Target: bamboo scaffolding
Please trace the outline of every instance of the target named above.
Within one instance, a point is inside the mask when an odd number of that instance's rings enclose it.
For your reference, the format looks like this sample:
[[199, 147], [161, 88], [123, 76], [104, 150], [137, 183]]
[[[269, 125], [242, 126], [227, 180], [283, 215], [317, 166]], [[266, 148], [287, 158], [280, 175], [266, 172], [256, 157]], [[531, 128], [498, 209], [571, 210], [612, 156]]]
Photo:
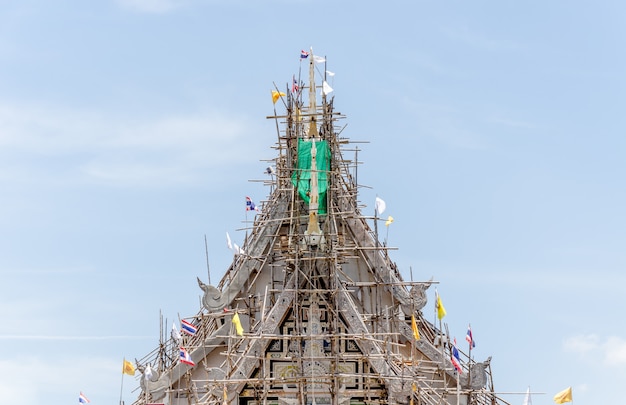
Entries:
[[[463, 389], [450, 362], [443, 327], [429, 323], [415, 307], [408, 291], [414, 287], [437, 284], [433, 281], [404, 281], [388, 253], [398, 249], [380, 243], [377, 230], [378, 216], [363, 215], [364, 206], [358, 202], [358, 158], [358, 142], [338, 137], [343, 129], [337, 123], [346, 116], [333, 110], [333, 100], [324, 95], [319, 106], [315, 101], [316, 86], [312, 66], [309, 75], [309, 96], [314, 98], [306, 106], [302, 100], [302, 88], [295, 92], [287, 90], [283, 103], [288, 113], [267, 116], [276, 122], [277, 141], [273, 148], [279, 153], [275, 159], [262, 160], [276, 166], [271, 179], [255, 180], [271, 187], [270, 198], [261, 201], [261, 210], [237, 230], [246, 234], [242, 247], [246, 254], [237, 255], [218, 283], [217, 291], [232, 293], [222, 311], [210, 311], [203, 307], [195, 316], [187, 318], [199, 329], [195, 336], [185, 336], [180, 340], [162, 338], [159, 347], [138, 361], [138, 365], [159, 364], [160, 376], [169, 380], [165, 391], [171, 405], [258, 404], [283, 403], [342, 405], [352, 398], [364, 404], [398, 404], [402, 393], [412, 404], [435, 405], [459, 403], [462, 399], [473, 405], [507, 404], [493, 392], [490, 366], [486, 370], [488, 384], [482, 389]], [[294, 181], [298, 152], [297, 139], [308, 139], [313, 136], [327, 142], [333, 158], [328, 170], [310, 169], [328, 178], [326, 213], [316, 216], [326, 241], [324, 246], [305, 245], [311, 212], [298, 195]], [[196, 362], [194, 369], [180, 363], [176, 355], [179, 346], [187, 347]], [[246, 322], [246, 332], [240, 336], [234, 330], [231, 319], [235, 312]], [[411, 315], [419, 326], [421, 341], [416, 343], [411, 331]], [[466, 371], [475, 363], [460, 350]], [[243, 274], [245, 281], [237, 292], [229, 290]], [[144, 394], [134, 404], [145, 405], [152, 397]], [[343, 158], [348, 152], [354, 152], [355, 159]]]

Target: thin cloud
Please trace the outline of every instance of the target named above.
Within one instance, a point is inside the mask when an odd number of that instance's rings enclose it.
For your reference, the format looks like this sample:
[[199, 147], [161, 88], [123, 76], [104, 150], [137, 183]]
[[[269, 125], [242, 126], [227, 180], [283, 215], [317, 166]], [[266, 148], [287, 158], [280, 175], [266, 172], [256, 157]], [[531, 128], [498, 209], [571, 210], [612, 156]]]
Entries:
[[117, 0], [117, 3], [123, 8], [132, 11], [143, 13], [162, 14], [174, 11], [184, 6], [189, 3], [189, 1], [181, 0]]
[[615, 365], [617, 366], [626, 365], [626, 340], [619, 337], [610, 336], [606, 341], [603, 347], [605, 353], [604, 357], [606, 365]]
[[564, 345], [564, 350], [580, 354], [586, 354], [597, 350], [601, 347], [600, 340], [599, 336], [593, 334], [591, 335], [582, 335], [570, 337], [565, 340]]
[[453, 27], [448, 27], [442, 30], [447, 36], [455, 41], [464, 43], [472, 47], [477, 49], [495, 52], [496, 51], [506, 51], [520, 49], [520, 45], [511, 41], [504, 40], [500, 38], [494, 38], [472, 30], [466, 26], [456, 25]]
[[44, 359], [33, 356], [20, 356], [17, 358], [0, 360], [0, 393], [4, 403], [27, 405], [33, 405], [45, 403], [47, 397], [54, 396], [77, 400], [78, 392], [83, 389], [93, 402], [98, 397], [100, 391], [102, 396], [106, 391], [119, 390], [119, 378], [121, 367], [121, 360], [117, 361], [101, 357], [90, 357], [70, 356], [66, 358], [52, 359]]
[[594, 334], [588, 335], [579, 335], [570, 337], [565, 340], [563, 346], [564, 351], [575, 353], [584, 358], [598, 359], [599, 358], [603, 359], [603, 364], [607, 366], [622, 366], [626, 365], [626, 340], [620, 337], [614, 336], [610, 336], [604, 339]]
[[[37, 268], [19, 267], [13, 268], [3, 268], [2, 271], [3, 276], [17, 276], [21, 277], [28, 276], [45, 276], [74, 275], [89, 273], [91, 274], [95, 273], [95, 269], [90, 267], [41, 267]], [[112, 275], [112, 277], [117, 277], [117, 275]]]
[[37, 335], [0, 335], [0, 340], [24, 340], [55, 341], [95, 341], [106, 340], [138, 340], [153, 339], [153, 336], [130, 336], [126, 335], [112, 336], [59, 336]]
[[[227, 162], [231, 165], [258, 159], [259, 139], [247, 135], [257, 131], [246, 123], [245, 119], [221, 112], [205, 111], [184, 115], [137, 118], [110, 116], [105, 112], [100, 113], [64, 108], [28, 105], [19, 106], [0, 104], [0, 144], [6, 157], [0, 165], [0, 179], [13, 182], [44, 181], [48, 184], [75, 182], [93, 182], [123, 186], [160, 187], [179, 184], [188, 184], [212, 177], [217, 180], [220, 176], [207, 176], [207, 171], [217, 170]], [[40, 162], [46, 161], [55, 161], [55, 171]]]

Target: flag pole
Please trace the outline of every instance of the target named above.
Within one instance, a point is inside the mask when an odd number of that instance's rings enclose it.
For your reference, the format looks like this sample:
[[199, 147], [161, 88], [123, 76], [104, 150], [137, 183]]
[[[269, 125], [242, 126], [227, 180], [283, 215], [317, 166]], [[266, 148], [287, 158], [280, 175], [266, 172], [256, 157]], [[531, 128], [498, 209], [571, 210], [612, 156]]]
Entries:
[[389, 225], [386, 224], [386, 231], [385, 242], [385, 246], [388, 246], [388, 237], [389, 229]]
[[[245, 226], [246, 230], [245, 233], [245, 237], [243, 245], [245, 245], [246, 239], [247, 241], [248, 231], [248, 211], [247, 207], [248, 207], [246, 204], [245, 219]], [[247, 201], [246, 202], [247, 204]]]
[[[440, 317], [439, 319], [440, 339], [442, 361], [442, 365], [445, 371], [446, 366], [445, 362], [444, 341], [443, 332], [442, 321]], [[444, 384], [446, 384], [446, 378], [447, 372], [444, 371], [443, 375], [444, 377]], [[437, 306], [435, 310], [436, 314], [436, 315], [438, 319], [438, 311]]]
[[[415, 335], [411, 346], [411, 348], [410, 359], [412, 368], [415, 369], [414, 358], [415, 358], [414, 353], [416, 349], [416, 342]], [[415, 304], [414, 299], [415, 298], [411, 297], [411, 313], [412, 329], [415, 324], [416, 326], [415, 313]], [[412, 405], [413, 401], [413, 392], [411, 395], [411, 405]], [[411, 270], [411, 283], [412, 281], [412, 268]], [[415, 334], [415, 331], [413, 331], [414, 333]]]
[[[442, 319], [444, 315], [439, 317], [440, 310], [439, 306], [441, 301], [437, 290], [436, 289], [435, 309], [435, 316], [439, 321], [440, 338], [441, 352], [442, 367], [445, 369], [446, 366], [445, 361], [444, 343], [443, 332]], [[444, 384], [447, 384], [446, 372], [444, 372], [443, 375], [444, 380]], [[446, 337], [449, 338], [449, 331]]]
[[[439, 309], [438, 307], [439, 303], [439, 297], [437, 289], [436, 291], [436, 295], [434, 311], [435, 319], [439, 319], [439, 325], [440, 339], [439, 343], [441, 346], [441, 352], [442, 366], [445, 371], [445, 366], [444, 345], [443, 332], [442, 323], [442, 319], [438, 317]], [[446, 372], [443, 373], [444, 377], [444, 381], [445, 383], [445, 378]]]
[[205, 254], [207, 267], [208, 281], [209, 286], [211, 283], [211, 278], [209, 261], [208, 250], [208, 246], [206, 234], [204, 235], [205, 249]]
[[123, 386], [124, 376], [124, 372], [125, 356], [123, 359], [123, 366], [121, 382], [120, 395], [120, 402], [119, 400], [120, 405], [122, 405], [122, 400]]
[[376, 206], [375, 205], [374, 214], [374, 222], [376, 241], [376, 247], [378, 248], [379, 241], [378, 230], [378, 210]]
[[460, 405], [460, 376], [458, 371], [454, 374], [456, 374], [456, 385], [457, 383], [456, 389], [457, 393], [456, 397], [457, 401], [456, 405]]
[[466, 333], [470, 333], [470, 338], [468, 342], [469, 347], [468, 354], [469, 359], [468, 372], [468, 387], [469, 385], [471, 390], [471, 369], [472, 359], [471, 354], [473, 343], [473, 334], [471, 331], [471, 324], [468, 324], [468, 332]]
[[[471, 336], [470, 342], [468, 342], [469, 347], [468, 354], [470, 364], [471, 364], [472, 358], [471, 359], [471, 354], [473, 343], [473, 333]], [[468, 326], [469, 330], [470, 332], [471, 330], [471, 324]]]

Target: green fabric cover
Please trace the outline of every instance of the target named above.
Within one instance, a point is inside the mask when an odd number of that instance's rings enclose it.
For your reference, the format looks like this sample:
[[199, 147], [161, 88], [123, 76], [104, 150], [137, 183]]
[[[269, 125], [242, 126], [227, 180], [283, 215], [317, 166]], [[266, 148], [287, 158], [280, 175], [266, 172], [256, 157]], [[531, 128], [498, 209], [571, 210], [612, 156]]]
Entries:
[[[297, 167], [292, 176], [292, 183], [296, 188], [301, 198], [308, 204], [310, 200], [309, 195], [310, 190], [311, 168], [311, 160], [312, 140], [298, 139], [298, 156]], [[328, 173], [330, 169], [330, 149], [327, 141], [321, 140], [315, 140], [316, 152], [316, 166], [318, 178], [319, 205], [318, 214], [326, 214], [327, 210], [326, 201], [326, 193], [328, 185]]]

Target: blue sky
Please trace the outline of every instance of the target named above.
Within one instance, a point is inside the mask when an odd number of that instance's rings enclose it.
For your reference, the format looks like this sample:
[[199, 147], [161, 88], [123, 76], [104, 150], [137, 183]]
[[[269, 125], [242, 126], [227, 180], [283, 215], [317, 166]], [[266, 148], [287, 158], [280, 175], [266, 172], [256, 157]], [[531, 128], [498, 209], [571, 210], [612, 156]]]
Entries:
[[[622, 2], [540, 1], [391, 1], [387, 2], [152, 0], [26, 0], [0, 3], [0, 310], [0, 395], [4, 402], [25, 405], [75, 403], [81, 389], [94, 405], [119, 402], [122, 358], [140, 358], [158, 344], [160, 316], [170, 321], [197, 313], [200, 295], [195, 278], [207, 279], [204, 238], [208, 239], [211, 279], [217, 282], [233, 258], [225, 243], [225, 232], [241, 245], [246, 194], [259, 204], [269, 193], [259, 182], [276, 139], [270, 94], [274, 83], [284, 88], [299, 68], [299, 50], [311, 47], [329, 60], [337, 109], [348, 116], [344, 135], [361, 142], [359, 178], [364, 213], [372, 214], [375, 195], [382, 197], [395, 220], [386, 236], [404, 278], [438, 280], [451, 334], [462, 340], [469, 322], [473, 326], [477, 361], [493, 355], [494, 386], [498, 392], [525, 392], [530, 385], [535, 405], [550, 404], [555, 393], [572, 385], [576, 404], [621, 403], [620, 387], [626, 375], [626, 325], [623, 320], [626, 248], [626, 95], [626, 6]], [[128, 405], [137, 397], [136, 381], [126, 376], [122, 396]], [[503, 395], [512, 404], [522, 404], [523, 395]]]

